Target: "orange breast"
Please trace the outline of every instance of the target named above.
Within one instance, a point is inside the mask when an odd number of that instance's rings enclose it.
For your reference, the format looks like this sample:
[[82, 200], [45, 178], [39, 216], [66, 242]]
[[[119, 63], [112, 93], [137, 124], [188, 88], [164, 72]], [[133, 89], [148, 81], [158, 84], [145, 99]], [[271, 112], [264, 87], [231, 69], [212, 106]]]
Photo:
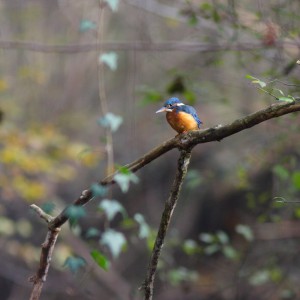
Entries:
[[198, 129], [198, 125], [195, 119], [189, 114], [184, 112], [179, 112], [177, 113], [174, 111], [170, 112], [167, 112], [166, 117], [168, 122], [174, 130], [175, 130], [179, 133]]

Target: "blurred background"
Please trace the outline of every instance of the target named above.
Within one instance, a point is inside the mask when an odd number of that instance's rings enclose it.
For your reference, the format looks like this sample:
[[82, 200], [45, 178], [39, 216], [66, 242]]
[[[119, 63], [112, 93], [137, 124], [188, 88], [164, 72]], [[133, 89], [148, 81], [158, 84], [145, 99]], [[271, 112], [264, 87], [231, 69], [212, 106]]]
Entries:
[[[174, 150], [160, 157], [133, 175], [124, 170], [117, 184], [105, 191], [95, 184], [113, 170], [136, 159], [176, 134], [166, 122], [165, 116], [154, 114], [170, 96], [176, 96], [196, 108], [205, 128], [228, 123], [277, 102], [276, 98], [298, 97], [300, 88], [300, 66], [295, 63], [300, 57], [300, 2], [296, 0], [242, 0], [178, 1], [162, 0], [106, 0], [56, 0], [9, 0], [0, 2], [0, 114], [0, 213], [0, 299], [29, 299], [31, 285], [27, 279], [37, 271], [41, 246], [47, 231], [45, 224], [28, 207], [35, 203], [54, 216], [79, 196], [83, 190], [92, 186], [96, 198], [84, 208], [69, 210], [70, 223], [64, 226], [55, 248], [48, 276], [41, 299], [142, 299], [142, 293], [138, 289], [144, 280], [150, 254], [164, 204], [175, 174], [178, 151]], [[219, 142], [198, 145], [194, 150], [189, 171], [165, 242], [155, 283], [154, 299], [222, 300], [229, 299], [299, 299], [300, 250], [300, 219], [299, 119], [296, 113], [258, 125]]]

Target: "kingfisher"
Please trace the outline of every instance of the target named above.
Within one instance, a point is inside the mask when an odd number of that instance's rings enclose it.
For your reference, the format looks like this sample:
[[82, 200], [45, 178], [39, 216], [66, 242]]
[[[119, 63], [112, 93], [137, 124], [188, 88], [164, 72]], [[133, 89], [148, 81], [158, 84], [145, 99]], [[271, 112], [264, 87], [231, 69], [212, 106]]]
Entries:
[[196, 110], [192, 106], [186, 105], [177, 98], [176, 97], [172, 97], [165, 102], [163, 107], [155, 113], [166, 112], [166, 118], [168, 122], [173, 129], [179, 133], [177, 134], [185, 133], [189, 131], [196, 130], [200, 129], [202, 122], [198, 116]]

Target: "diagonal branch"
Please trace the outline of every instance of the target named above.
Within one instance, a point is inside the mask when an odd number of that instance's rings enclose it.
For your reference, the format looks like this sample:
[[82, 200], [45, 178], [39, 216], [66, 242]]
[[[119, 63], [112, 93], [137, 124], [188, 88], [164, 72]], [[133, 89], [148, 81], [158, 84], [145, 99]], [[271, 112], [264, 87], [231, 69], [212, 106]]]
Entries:
[[[278, 117], [294, 112], [300, 111], [300, 103], [298, 102], [283, 103], [277, 103], [247, 116], [236, 120], [230, 124], [217, 126], [199, 131], [192, 131], [186, 134], [182, 134], [163, 143], [135, 161], [127, 165], [127, 167], [130, 171], [135, 172], [167, 152], [175, 148], [181, 150], [181, 158], [184, 153], [188, 153], [192, 148], [198, 144], [221, 140], [225, 138], [270, 119]], [[40, 288], [39, 293], [46, 278], [50, 264], [52, 252], [61, 226], [69, 219], [67, 212], [68, 207], [66, 207], [59, 215], [49, 221], [48, 228], [48, 232], [46, 240], [43, 244], [40, 260], [40, 265], [37, 274], [33, 278], [34, 285], [33, 290]], [[87, 189], [82, 192], [79, 198], [74, 201], [72, 205], [79, 206], [83, 206], [93, 199], [93, 194], [91, 189]], [[114, 184], [114, 174], [98, 182], [104, 186]], [[154, 275], [148, 274], [148, 283], [153, 285], [154, 276], [155, 270], [153, 274]], [[35, 300], [40, 298], [31, 298]], [[159, 256], [160, 249], [158, 253]]]
[[142, 287], [144, 291], [145, 296], [144, 300], [151, 300], [153, 296], [153, 292], [154, 282], [158, 261], [164, 242], [168, 227], [170, 223], [173, 212], [177, 203], [182, 184], [186, 174], [190, 160], [191, 156], [191, 149], [186, 150], [181, 150], [180, 156], [178, 160], [177, 166], [177, 170], [176, 174], [171, 190], [168, 200], [166, 201], [159, 228], [156, 238], [149, 264], [147, 273], [145, 281]]

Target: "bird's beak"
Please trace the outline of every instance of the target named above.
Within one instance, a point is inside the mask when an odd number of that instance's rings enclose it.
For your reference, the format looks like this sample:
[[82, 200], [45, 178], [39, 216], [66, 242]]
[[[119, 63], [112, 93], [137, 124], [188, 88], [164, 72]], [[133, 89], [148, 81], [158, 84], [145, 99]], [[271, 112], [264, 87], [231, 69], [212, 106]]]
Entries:
[[160, 109], [156, 111], [156, 113], [165, 112], [166, 111], [166, 107], [164, 107], [160, 108]]
[[157, 112], [156, 110], [156, 113], [165, 112], [171, 112], [172, 110], [165, 107], [160, 108]]

